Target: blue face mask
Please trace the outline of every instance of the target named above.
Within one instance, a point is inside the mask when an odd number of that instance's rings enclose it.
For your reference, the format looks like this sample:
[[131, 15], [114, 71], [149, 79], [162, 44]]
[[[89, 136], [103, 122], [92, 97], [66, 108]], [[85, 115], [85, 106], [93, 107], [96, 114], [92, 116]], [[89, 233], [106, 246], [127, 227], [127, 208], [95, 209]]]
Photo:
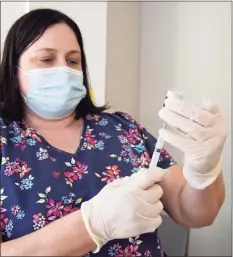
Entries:
[[73, 113], [80, 101], [85, 97], [87, 92], [85, 87], [83, 84], [83, 75], [81, 71], [78, 71], [65, 66], [63, 67], [56, 67], [39, 69], [35, 69], [25, 72], [19, 68], [22, 72], [28, 76], [29, 84], [29, 90], [27, 94], [24, 98], [27, 105], [31, 110], [41, 117], [52, 120], [65, 118], [66, 117]]

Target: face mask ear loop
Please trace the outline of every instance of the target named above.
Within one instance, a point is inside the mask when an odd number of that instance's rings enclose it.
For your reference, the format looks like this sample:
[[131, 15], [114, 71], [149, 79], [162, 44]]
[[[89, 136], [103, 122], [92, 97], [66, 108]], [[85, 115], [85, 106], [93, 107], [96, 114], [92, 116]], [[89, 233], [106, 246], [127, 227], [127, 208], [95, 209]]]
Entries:
[[[27, 75], [27, 73], [22, 70], [18, 65], [17, 67], [23, 74]], [[26, 101], [26, 97], [23, 95], [21, 91], [20, 92], [21, 95], [24, 100], [25, 101]]]
[[24, 71], [18, 66], [17, 67], [23, 74], [27, 75], [28, 74]]

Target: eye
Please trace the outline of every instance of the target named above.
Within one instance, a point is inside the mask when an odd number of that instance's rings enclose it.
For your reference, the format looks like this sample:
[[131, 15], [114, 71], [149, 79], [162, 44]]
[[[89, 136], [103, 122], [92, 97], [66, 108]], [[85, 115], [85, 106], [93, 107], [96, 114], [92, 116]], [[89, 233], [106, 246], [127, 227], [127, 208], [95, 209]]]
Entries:
[[51, 63], [53, 60], [50, 58], [43, 58], [45, 59], [41, 59], [40, 62], [47, 63]]
[[73, 65], [78, 65], [78, 61], [73, 59], [71, 60], [70, 61], [69, 59], [68, 64]]

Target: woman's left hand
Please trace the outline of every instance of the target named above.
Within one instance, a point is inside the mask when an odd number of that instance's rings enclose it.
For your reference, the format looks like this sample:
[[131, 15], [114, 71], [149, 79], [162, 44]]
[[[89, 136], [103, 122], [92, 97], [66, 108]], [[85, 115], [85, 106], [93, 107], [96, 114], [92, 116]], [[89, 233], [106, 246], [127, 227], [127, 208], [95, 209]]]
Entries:
[[221, 171], [221, 156], [223, 148], [227, 135], [227, 127], [218, 107], [214, 103], [207, 102], [200, 107], [198, 107], [184, 101], [178, 100], [171, 96], [169, 96], [165, 101], [165, 107], [160, 110], [159, 115], [166, 123], [175, 128], [180, 132], [175, 133], [167, 129], [161, 129], [159, 132], [160, 136], [167, 142], [184, 152], [185, 154], [183, 169], [184, 177], [191, 186], [197, 189], [204, 189], [215, 181]]

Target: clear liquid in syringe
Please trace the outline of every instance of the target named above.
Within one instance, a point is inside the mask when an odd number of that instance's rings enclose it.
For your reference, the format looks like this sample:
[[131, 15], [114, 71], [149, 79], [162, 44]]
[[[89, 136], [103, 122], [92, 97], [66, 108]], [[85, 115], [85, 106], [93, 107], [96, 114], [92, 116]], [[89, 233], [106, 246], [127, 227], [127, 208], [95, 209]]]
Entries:
[[[159, 136], [155, 145], [155, 150], [154, 150], [150, 164], [150, 168], [157, 167], [160, 157], [161, 152], [163, 148], [164, 142], [164, 140]], [[171, 95], [176, 98], [182, 100], [183, 98], [183, 93], [179, 91], [176, 89], [171, 89], [167, 92], [165, 100], [168, 96], [170, 96]], [[163, 126], [163, 128], [166, 128], [166, 122]]]

